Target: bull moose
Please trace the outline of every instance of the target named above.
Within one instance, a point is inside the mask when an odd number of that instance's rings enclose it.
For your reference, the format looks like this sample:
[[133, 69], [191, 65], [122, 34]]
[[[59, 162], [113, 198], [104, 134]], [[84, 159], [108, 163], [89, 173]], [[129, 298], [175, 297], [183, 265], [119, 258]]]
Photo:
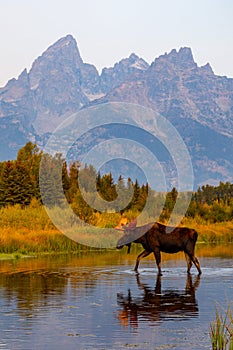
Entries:
[[184, 251], [187, 264], [187, 273], [189, 273], [193, 263], [197, 269], [199, 274], [202, 273], [199, 261], [195, 255], [195, 245], [197, 240], [198, 234], [195, 230], [185, 227], [169, 227], [157, 222], [127, 230], [126, 228], [123, 236], [117, 241], [117, 248], [121, 250], [125, 244], [128, 248], [128, 253], [130, 252], [131, 242], [137, 243], [141, 243], [144, 249], [142, 253], [138, 255], [134, 270], [137, 274], [140, 260], [152, 253], [154, 253], [155, 258], [158, 269], [158, 274], [162, 276], [161, 267], [161, 252], [170, 253], [176, 253], [180, 251]]

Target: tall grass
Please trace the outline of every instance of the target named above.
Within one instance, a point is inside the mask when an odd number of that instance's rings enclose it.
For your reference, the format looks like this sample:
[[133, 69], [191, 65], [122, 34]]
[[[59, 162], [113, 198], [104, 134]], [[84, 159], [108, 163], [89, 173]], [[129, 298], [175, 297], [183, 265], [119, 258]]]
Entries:
[[82, 247], [78, 244], [67, 237], [58, 230], [53, 224], [49, 218], [43, 206], [42, 206], [34, 202], [31, 205], [23, 209], [18, 205], [13, 206], [0, 209], [0, 253], [11, 253], [18, 252], [23, 254], [49, 252], [55, 252], [78, 251], [81, 249], [87, 249], [86, 247]]
[[98, 248], [102, 248], [115, 246], [122, 233], [115, 230], [104, 232], [103, 228], [110, 226], [116, 226], [120, 218], [120, 214], [112, 215], [105, 213], [102, 217], [98, 214], [96, 218], [98, 225], [95, 229], [88, 225], [78, 222], [72, 222], [74, 215], [70, 216], [70, 214], [59, 208], [52, 208], [52, 216], [55, 220], [58, 228], [52, 223], [45, 209], [35, 201], [30, 205], [22, 209], [19, 205], [12, 206], [0, 209], [0, 253], [13, 253], [17, 252], [23, 254], [31, 254], [29, 253], [39, 254], [45, 252], [78, 252], [81, 250], [90, 250], [94, 247]]
[[218, 223], [209, 223], [202, 220], [191, 219], [189, 218], [184, 218], [182, 221], [182, 225], [190, 227], [196, 229], [198, 233], [198, 240], [199, 242], [208, 243], [233, 243], [233, 221], [230, 221]]
[[58, 252], [79, 251], [81, 248], [81, 246], [69, 239], [58, 231], [54, 230], [38, 230], [18, 229], [13, 231], [11, 228], [6, 228], [1, 230], [0, 237], [0, 253], [13, 253], [17, 252], [23, 254], [28, 254], [33, 253], [37, 254], [45, 252]]
[[212, 321], [210, 325], [210, 337], [212, 346], [212, 350], [233, 350], [233, 310], [230, 304], [228, 304], [228, 306], [227, 310], [223, 313], [221, 313], [216, 307], [215, 320], [216, 321]]
[[13, 231], [19, 229], [25, 228], [31, 230], [51, 230], [55, 229], [55, 227], [49, 218], [43, 206], [41, 206], [34, 200], [33, 203], [27, 207], [23, 208], [18, 204], [13, 206], [5, 207], [0, 209], [0, 228], [2, 229], [7, 228], [11, 228]]
[[[51, 221], [44, 207], [39, 204], [35, 199], [28, 207], [22, 208], [18, 205], [2, 208], [0, 210], [0, 253], [12, 253], [17, 252], [26, 254], [31, 253], [54, 252], [75, 252], [81, 249], [87, 250], [91, 247], [97, 247], [101, 248], [101, 241], [104, 247], [113, 246], [121, 233], [114, 231], [106, 236], [101, 228], [108, 228], [116, 226], [120, 219], [119, 213], [107, 213], [101, 214], [97, 213], [95, 218], [96, 226], [94, 230], [89, 226], [76, 222], [71, 224], [74, 214], [70, 217], [59, 208], [52, 209], [57, 221], [61, 227], [71, 226], [70, 232], [66, 235], [60, 232], [58, 228]], [[209, 224], [191, 219], [183, 218], [182, 225], [195, 228], [199, 234], [198, 240], [207, 243], [224, 243], [233, 242], [233, 222]], [[144, 224], [138, 221], [138, 225]], [[65, 217], [69, 222], [65, 222]], [[82, 243], [80, 244], [76, 243], [75, 241]]]

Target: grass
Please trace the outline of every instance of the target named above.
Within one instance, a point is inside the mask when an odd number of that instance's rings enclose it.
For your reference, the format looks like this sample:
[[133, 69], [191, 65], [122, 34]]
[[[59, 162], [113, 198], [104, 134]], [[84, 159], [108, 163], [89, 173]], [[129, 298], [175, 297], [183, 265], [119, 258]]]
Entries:
[[227, 310], [222, 313], [216, 308], [215, 319], [215, 321], [212, 321], [210, 325], [210, 337], [212, 346], [212, 350], [233, 350], [233, 310], [230, 304], [228, 304], [228, 306]]
[[15, 254], [11, 253], [13, 254], [0, 253], [0, 260], [9, 260], [7, 259], [11, 260], [16, 259], [23, 257], [23, 255], [18, 253], [13, 253]]
[[182, 225], [196, 229], [198, 233], [198, 241], [209, 244], [207, 243], [233, 243], [233, 221], [222, 222], [218, 223], [207, 223], [203, 221], [201, 222], [197, 220], [184, 218], [182, 221]]
[[[18, 205], [0, 209], [0, 254], [13, 254], [14, 257], [19, 257], [23, 255], [36, 255], [46, 253], [73, 252], [78, 252], [81, 250], [91, 250], [91, 247], [106, 247], [113, 247], [122, 232], [111, 232], [107, 231], [107, 235], [100, 227], [94, 229], [90, 226], [81, 225], [76, 223], [67, 231], [65, 235], [53, 224], [43, 206], [40, 205], [34, 200], [31, 205], [23, 209]], [[233, 242], [233, 221], [223, 223], [209, 224], [196, 220], [184, 218], [181, 225], [195, 228], [199, 232], [198, 242], [211, 243], [226, 243]], [[107, 228], [110, 218], [114, 221], [112, 225], [116, 223], [119, 218], [106, 214], [101, 217], [97, 215], [97, 221], [102, 223], [100, 225]], [[54, 210], [60, 224], [65, 226], [64, 221], [65, 213]]]
[[[43, 206], [35, 205], [35, 204], [24, 209], [17, 205], [6, 208], [1, 208], [0, 213], [0, 254], [16, 254], [16, 253], [24, 255], [30, 254], [34, 255], [46, 252], [73, 252], [80, 251], [81, 246], [64, 235], [55, 227], [49, 218]], [[86, 247], [82, 247], [82, 249], [87, 249]]]
[[58, 252], [79, 251], [82, 247], [58, 231], [54, 230], [37, 230], [19, 229], [12, 231], [11, 227], [6, 229], [1, 230], [0, 239], [0, 253], [5, 254], [11, 254], [17, 252], [24, 255], [33, 253], [38, 254], [45, 252]]
[[[5, 254], [32, 255], [36, 255], [45, 253], [53, 253], [76, 252], [89, 250], [93, 250], [93, 247], [100, 248], [106, 248], [114, 246], [116, 241], [122, 234], [121, 232], [106, 230], [97, 227], [93, 229], [91, 226], [76, 223], [71, 225], [65, 221], [70, 219], [69, 214], [58, 208], [54, 208], [53, 216], [62, 232], [52, 223], [44, 207], [34, 202], [33, 204], [23, 209], [18, 205], [0, 209], [0, 254]], [[106, 223], [109, 218], [106, 214]]]

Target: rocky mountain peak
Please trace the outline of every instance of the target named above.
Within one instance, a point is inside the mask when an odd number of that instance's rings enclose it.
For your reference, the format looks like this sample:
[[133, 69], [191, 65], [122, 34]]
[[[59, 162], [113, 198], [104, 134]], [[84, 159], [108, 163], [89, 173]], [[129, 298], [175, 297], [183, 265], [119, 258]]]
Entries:
[[214, 75], [214, 73], [212, 69], [212, 68], [209, 63], [206, 64], [200, 67], [200, 69], [202, 72], [203, 73], [209, 75]]
[[187, 47], [181, 47], [177, 53], [176, 57], [178, 62], [183, 65], [185, 65], [196, 66], [196, 62], [195, 64], [193, 56], [191, 49]]
[[23, 82], [28, 79], [28, 75], [26, 67], [21, 73], [18, 78], [18, 80]]
[[232, 179], [233, 165], [232, 147], [233, 139], [232, 133], [233, 123], [233, 79], [216, 76], [209, 63], [199, 67], [194, 61], [191, 49], [187, 47], [183, 47], [160, 56], [150, 65], [134, 53], [116, 63], [111, 68], [104, 68], [100, 76], [94, 65], [83, 62], [76, 41], [71, 35], [67, 35], [53, 44], [33, 63], [29, 73], [24, 69], [17, 79], [11, 79], [0, 91], [0, 160], [9, 157], [15, 157], [18, 149], [29, 140], [44, 145], [49, 134], [63, 121], [72, 114], [83, 108], [93, 105], [115, 101], [136, 103], [153, 109], [172, 122], [180, 133], [190, 152], [193, 162], [194, 172], [197, 176], [197, 182], [221, 180], [227, 180]]
[[[23, 96], [27, 94], [29, 88], [29, 81], [28, 74], [26, 69], [24, 69], [17, 79], [13, 78], [14, 79], [9, 80], [5, 87], [1, 88], [0, 91], [0, 103], [1, 101], [8, 102], [14, 102], [18, 103], [18, 99], [19, 100], [24, 97]], [[1, 115], [1, 106], [0, 108], [0, 117]]]
[[100, 78], [100, 82], [102, 91], [106, 93], [107, 92], [111, 90], [113, 88], [119, 85], [125, 81], [129, 79], [134, 75], [139, 73], [139, 74], [145, 71], [149, 68], [149, 64], [144, 60], [138, 56], [134, 53], [133, 53], [127, 58], [125, 58], [114, 64], [114, 66], [109, 68], [104, 68], [102, 71]]
[[147, 70], [149, 68], [149, 64], [143, 59], [138, 56], [134, 53], [132, 53], [127, 60], [129, 65], [130, 65], [131, 68], [133, 68], [141, 70]]
[[115, 64], [113, 68], [106, 68], [108, 69], [112, 69], [120, 71], [128, 71], [131, 67], [134, 71], [138, 69], [140, 70], [144, 70], [148, 69], [149, 65], [146, 61], [141, 58], [134, 53], [133, 53], [127, 58], [125, 58]]
[[131, 53], [129, 57], [129, 58], [130, 61], [134, 61], [139, 59], [139, 55], [138, 57], [135, 53]]
[[187, 47], [183, 47], [178, 50], [174, 49], [170, 52], [170, 53], [162, 55], [155, 59], [151, 66], [153, 68], [163, 69], [167, 66], [172, 67], [172, 65], [174, 69], [183, 69], [181, 70], [188, 69], [192, 69], [197, 67], [197, 65], [194, 61], [191, 49]]
[[76, 41], [71, 35], [67, 35], [66, 37], [59, 39], [56, 43], [51, 46], [40, 56], [35, 60], [29, 73], [31, 85], [32, 89], [35, 89], [39, 82], [41, 77], [54, 75], [57, 74], [61, 75], [61, 66], [63, 71], [68, 71], [74, 68], [76, 69], [83, 65], [83, 62], [80, 55], [77, 45]]
[[49, 47], [39, 58], [44, 57], [52, 59], [55, 56], [60, 56], [60, 58], [67, 59], [75, 59], [80, 64], [84, 63], [83, 62], [81, 57], [79, 51], [76, 40], [74, 39], [72, 35], [68, 35], [62, 38], [61, 38]]
[[[62, 120], [67, 115], [77, 110], [89, 101], [81, 87], [83, 79], [82, 70], [86, 68], [80, 55], [76, 40], [70, 35], [67, 36], [60, 39], [52, 45], [39, 57], [35, 60], [29, 73], [30, 90], [34, 92], [34, 106], [37, 114], [33, 124], [36, 131], [39, 134], [52, 131]], [[50, 117], [50, 120], [48, 124], [48, 113]]]
[[186, 68], [193, 68], [197, 66], [195, 62], [194, 61], [191, 49], [187, 47], [181, 47], [178, 51], [175, 49], [172, 50], [167, 56], [169, 63], [173, 63], [175, 66], [180, 67], [183, 69]]

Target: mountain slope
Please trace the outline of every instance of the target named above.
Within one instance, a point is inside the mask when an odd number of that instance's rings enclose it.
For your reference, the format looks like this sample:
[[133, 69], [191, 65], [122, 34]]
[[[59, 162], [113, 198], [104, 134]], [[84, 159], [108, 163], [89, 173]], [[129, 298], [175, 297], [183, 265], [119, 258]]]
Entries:
[[101, 100], [101, 102], [114, 101], [122, 101], [141, 104], [152, 108], [171, 120], [176, 120], [180, 118], [186, 118], [198, 121], [200, 124], [205, 125], [220, 133], [233, 137], [233, 80], [225, 77], [215, 76], [209, 64], [200, 67], [194, 62], [190, 48], [181, 48], [178, 52], [175, 50], [156, 59], [144, 73], [139, 77], [132, 76], [128, 81], [113, 89]]
[[[154, 109], [173, 123], [181, 135], [191, 153], [196, 180], [196, 184], [231, 180], [233, 172], [232, 166], [233, 162], [232, 150], [233, 142], [233, 80], [225, 77], [216, 76], [208, 63], [200, 68], [194, 61], [191, 49], [184, 47], [177, 51], [173, 50], [157, 58], [150, 65], [135, 54], [123, 59], [112, 67], [103, 69], [100, 75], [94, 66], [82, 61], [76, 41], [70, 34], [51, 45], [40, 57], [35, 60], [28, 73], [25, 69], [17, 79], [12, 79], [0, 91], [0, 137], [1, 141], [0, 156], [1, 160], [15, 157], [17, 151], [28, 139], [42, 146], [51, 132], [64, 120], [70, 115], [83, 108], [98, 104], [116, 101], [135, 103]], [[109, 136], [102, 131], [104, 138]]]

